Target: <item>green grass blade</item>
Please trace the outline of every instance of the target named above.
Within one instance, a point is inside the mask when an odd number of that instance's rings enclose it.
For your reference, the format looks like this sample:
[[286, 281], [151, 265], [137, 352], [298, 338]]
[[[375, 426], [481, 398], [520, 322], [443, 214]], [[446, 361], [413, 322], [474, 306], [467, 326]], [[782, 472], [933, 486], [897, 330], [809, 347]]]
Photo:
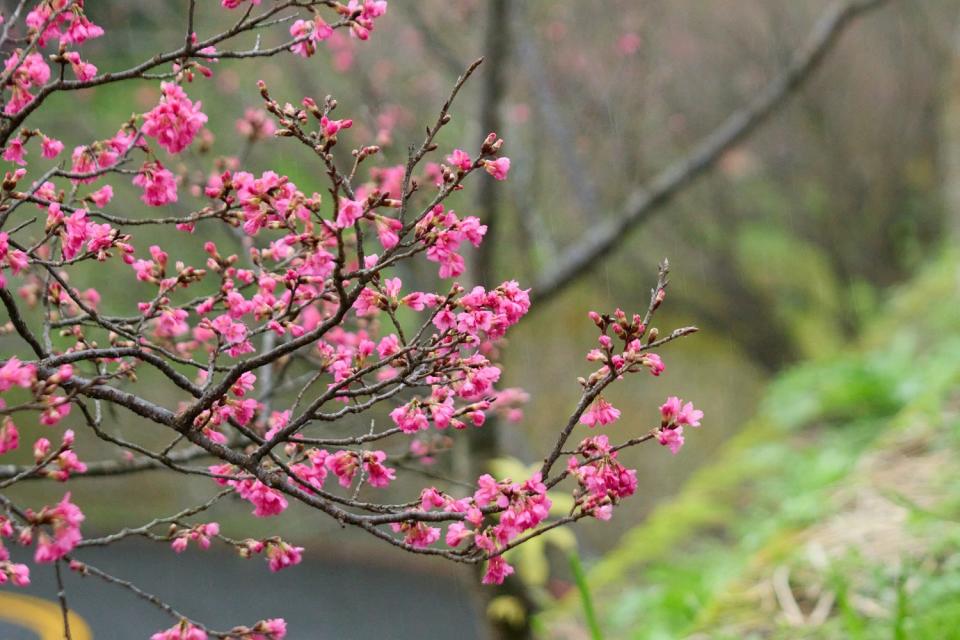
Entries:
[[597, 618], [589, 588], [578, 554], [575, 552], [569, 555], [569, 562], [574, 579], [579, 592], [586, 620], [591, 636], [592, 640], [605, 640]]

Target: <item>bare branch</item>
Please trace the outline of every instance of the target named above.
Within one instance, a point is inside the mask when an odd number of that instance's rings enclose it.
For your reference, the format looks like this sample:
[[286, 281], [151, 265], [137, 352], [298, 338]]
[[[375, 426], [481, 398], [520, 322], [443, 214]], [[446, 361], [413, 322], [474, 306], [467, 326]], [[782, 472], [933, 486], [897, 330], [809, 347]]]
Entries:
[[888, 0], [849, 0], [831, 6], [816, 23], [805, 42], [795, 53], [789, 66], [768, 84], [743, 108], [734, 112], [719, 126], [699, 142], [689, 154], [676, 161], [654, 177], [647, 185], [634, 191], [620, 211], [610, 219], [586, 232], [584, 238], [566, 249], [536, 282], [531, 295], [540, 303], [556, 295], [582, 276], [588, 273], [625, 241], [632, 230], [648, 220], [687, 186], [711, 169], [723, 154], [745, 139], [786, 104], [787, 100], [809, 79], [838, 41], [843, 32], [861, 15], [883, 5]]

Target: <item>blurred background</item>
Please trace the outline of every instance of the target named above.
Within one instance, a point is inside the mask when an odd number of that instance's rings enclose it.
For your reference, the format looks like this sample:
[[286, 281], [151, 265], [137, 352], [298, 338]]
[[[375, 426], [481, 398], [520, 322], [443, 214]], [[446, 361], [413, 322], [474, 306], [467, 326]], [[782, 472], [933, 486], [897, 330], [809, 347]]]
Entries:
[[[218, 505], [215, 519], [255, 535], [269, 530], [306, 547], [308, 561], [273, 580], [264, 569], [212, 551], [168, 561], [169, 551], [132, 545], [107, 561], [118, 574], [138, 577], [187, 613], [223, 626], [245, 617], [286, 615], [293, 638], [448, 637], [637, 638], [947, 638], [960, 621], [960, 251], [960, 2], [953, 0], [890, 1], [857, 16], [769, 119], [719, 156], [706, 173], [657, 206], [578, 277], [550, 295], [511, 334], [502, 354], [507, 386], [523, 387], [530, 396], [521, 423], [497, 425], [496, 440], [479, 445], [494, 467], [505, 471], [535, 462], [574, 406], [596, 332], [586, 311], [642, 310], [663, 257], [672, 263], [672, 284], [658, 323], [662, 331], [693, 323], [702, 331], [665, 349], [666, 374], [619, 385], [609, 399], [625, 414], [616, 429], [644, 431], [666, 394], [692, 399], [707, 417], [676, 458], [657, 445], [624, 452], [624, 461], [639, 469], [640, 489], [607, 523], [592, 522], [520, 549], [518, 574], [503, 592], [479, 594], [472, 574], [404, 554], [302, 509], [267, 524], [250, 518], [246, 504]], [[631, 198], [783, 74], [831, 4], [817, 0], [608, 0], [604, 3], [534, 0], [394, 1], [368, 44], [335, 37], [310, 61], [288, 56], [253, 62], [222, 61], [188, 90], [210, 116], [210, 136], [183, 160], [198, 184], [217, 156], [236, 155], [249, 172], [275, 169], [309, 192], [324, 184], [321, 166], [281, 139], [245, 144], [234, 123], [260, 102], [255, 82], [263, 77], [279, 102], [335, 96], [340, 117], [354, 118], [348, 144], [381, 143], [390, 162], [401, 163], [467, 64], [482, 55], [487, 61], [459, 98], [440, 148], [473, 148], [490, 129], [501, 133], [513, 165], [510, 180], [495, 185], [487, 178], [453, 198], [452, 207], [492, 224], [491, 238], [472, 266], [471, 278], [490, 283], [512, 278], [536, 289], [562, 254], [595, 228], [629, 211]], [[129, 65], [182, 41], [181, 2], [89, 1], [87, 11], [109, 34], [85, 49], [102, 71]], [[209, 483], [149, 473], [119, 483], [108, 479], [74, 482], [75, 500], [105, 532], [143, 522], [209, 496]], [[71, 147], [110, 136], [126, 118], [157, 103], [158, 86], [145, 82], [59, 96], [36, 124]], [[153, 615], [128, 596], [73, 580], [77, 608], [99, 637], [110, 638], [110, 612], [129, 611], [131, 630]], [[100, 265], [73, 273], [84, 286], [108, 287], [116, 275]], [[594, 616], [588, 616], [567, 559], [578, 555]], [[212, 1], [200, 11], [200, 34], [221, 27], [223, 15]], [[132, 187], [114, 200], [114, 210], [139, 216], [138, 192]], [[17, 489], [27, 501], [59, 494], [60, 488], [37, 484]], [[237, 602], [210, 600], [217, 584], [237, 584]], [[127, 313], [145, 292], [131, 283], [128, 298], [115, 300]], [[197, 201], [182, 190], [176, 213], [189, 212]], [[136, 432], [136, 421], [117, 414], [115, 429]], [[51, 583], [38, 576], [33, 592], [51, 598]], [[403, 279], [429, 283], [429, 271], [411, 270]], [[236, 242], [220, 229], [216, 242]]]

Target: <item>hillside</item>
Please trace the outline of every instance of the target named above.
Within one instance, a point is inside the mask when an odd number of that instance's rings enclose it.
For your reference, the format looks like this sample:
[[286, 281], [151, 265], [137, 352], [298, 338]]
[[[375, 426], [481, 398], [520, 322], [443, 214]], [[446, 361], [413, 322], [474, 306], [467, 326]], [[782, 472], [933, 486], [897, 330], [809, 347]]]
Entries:
[[[629, 532], [616, 550], [591, 567], [589, 581], [605, 637], [642, 640], [677, 638], [946, 638], [946, 630], [960, 627], [960, 423], [960, 263], [954, 254], [932, 263], [913, 283], [894, 292], [859, 344], [839, 354], [786, 371], [769, 386], [759, 413], [694, 476], [675, 499], [655, 510], [644, 524]], [[549, 637], [585, 638], [578, 600], [571, 598], [539, 620]]]

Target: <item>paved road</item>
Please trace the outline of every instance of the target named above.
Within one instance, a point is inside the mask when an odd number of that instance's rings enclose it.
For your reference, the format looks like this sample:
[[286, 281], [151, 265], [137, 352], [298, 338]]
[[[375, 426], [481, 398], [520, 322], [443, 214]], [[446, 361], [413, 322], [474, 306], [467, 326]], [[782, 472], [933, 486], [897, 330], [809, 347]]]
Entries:
[[[289, 640], [443, 639], [472, 640], [481, 638], [479, 617], [471, 602], [469, 577], [450, 572], [422, 573], [396, 567], [372, 568], [330, 554], [324, 559], [305, 559], [302, 564], [272, 575], [261, 558], [245, 561], [231, 555], [190, 550], [178, 557], [167, 547], [125, 542], [108, 550], [85, 549], [77, 557], [162, 597], [185, 613], [221, 630], [270, 617], [286, 617], [290, 627]], [[65, 577], [69, 604], [90, 626], [94, 640], [148, 638], [152, 632], [171, 626], [171, 619], [124, 589], [70, 573]], [[31, 633], [21, 627], [15, 631], [7, 619], [27, 615], [37, 620], [51, 614], [29, 613], [10, 599], [10, 594], [23, 593], [57, 602], [53, 567], [33, 567], [31, 585], [27, 590], [0, 586], [0, 639], [9, 640], [44, 638], [36, 629]]]

